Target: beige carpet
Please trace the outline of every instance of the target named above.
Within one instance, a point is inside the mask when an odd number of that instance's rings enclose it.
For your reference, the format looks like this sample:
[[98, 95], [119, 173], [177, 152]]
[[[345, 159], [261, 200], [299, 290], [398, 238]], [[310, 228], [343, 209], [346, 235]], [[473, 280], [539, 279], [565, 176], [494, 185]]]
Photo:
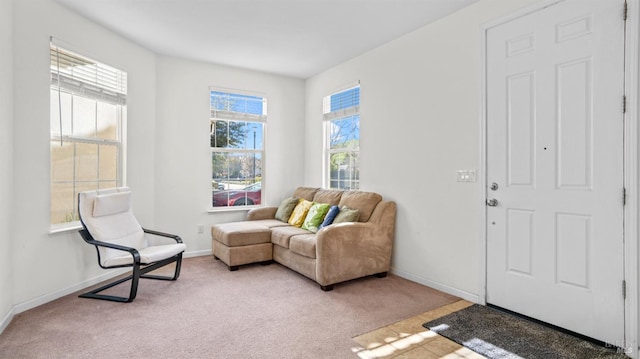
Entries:
[[[455, 297], [392, 275], [385, 278], [365, 278], [338, 285], [330, 292], [323, 292], [316, 283], [278, 264], [245, 266], [231, 273], [223, 264], [207, 256], [184, 259], [181, 278], [176, 282], [141, 280], [137, 297], [133, 303], [125, 304], [79, 298], [73, 294], [17, 315], [0, 336], [0, 358], [261, 358], [357, 358], [356, 352], [362, 349], [352, 338], [375, 329], [456, 301]], [[116, 288], [122, 295], [127, 288]]]

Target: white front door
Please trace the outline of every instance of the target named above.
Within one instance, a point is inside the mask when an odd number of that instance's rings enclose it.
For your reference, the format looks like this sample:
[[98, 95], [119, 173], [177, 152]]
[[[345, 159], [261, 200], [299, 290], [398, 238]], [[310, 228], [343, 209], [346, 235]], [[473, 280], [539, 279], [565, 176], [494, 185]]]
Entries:
[[487, 302], [621, 347], [624, 339], [623, 257], [623, 143], [624, 39], [623, 0], [566, 0], [488, 29], [486, 34], [487, 108], [487, 242]]

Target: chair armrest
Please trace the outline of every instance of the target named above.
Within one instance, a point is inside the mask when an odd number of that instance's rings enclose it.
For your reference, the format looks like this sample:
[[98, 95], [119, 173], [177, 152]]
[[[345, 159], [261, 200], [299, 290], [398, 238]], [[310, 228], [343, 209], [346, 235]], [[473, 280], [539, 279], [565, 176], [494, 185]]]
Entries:
[[379, 226], [373, 223], [348, 222], [331, 225], [317, 232], [316, 253], [317, 264], [316, 269], [316, 281], [321, 285], [329, 285], [369, 275], [388, 272], [390, 268], [393, 240], [393, 235], [385, 231], [381, 231]]
[[183, 242], [180, 236], [173, 234], [166, 233], [149, 229], [143, 228], [144, 233], [150, 234], [152, 235], [164, 237], [171, 238], [177, 243], [183, 243]]
[[88, 243], [97, 246], [109, 248], [117, 250], [126, 251], [130, 253], [133, 257], [134, 263], [140, 264], [140, 255], [137, 249], [134, 248], [116, 244], [105, 242], [95, 240], [91, 235], [86, 229], [79, 230], [79, 232], [83, 239]]
[[252, 220], [274, 219], [277, 211], [278, 207], [262, 207], [258, 208], [254, 208], [250, 210], [247, 214], [247, 220], [251, 221]]

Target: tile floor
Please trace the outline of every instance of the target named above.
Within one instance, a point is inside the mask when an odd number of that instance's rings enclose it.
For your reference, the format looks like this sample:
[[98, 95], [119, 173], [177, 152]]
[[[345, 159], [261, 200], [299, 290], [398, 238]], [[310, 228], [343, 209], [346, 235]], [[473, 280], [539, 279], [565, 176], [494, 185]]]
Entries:
[[360, 347], [354, 349], [359, 358], [366, 359], [382, 358], [407, 359], [434, 359], [438, 358], [451, 359], [483, 359], [484, 357], [423, 327], [422, 324], [472, 305], [473, 303], [464, 300], [460, 300], [451, 304], [426, 312], [416, 316], [353, 338]]

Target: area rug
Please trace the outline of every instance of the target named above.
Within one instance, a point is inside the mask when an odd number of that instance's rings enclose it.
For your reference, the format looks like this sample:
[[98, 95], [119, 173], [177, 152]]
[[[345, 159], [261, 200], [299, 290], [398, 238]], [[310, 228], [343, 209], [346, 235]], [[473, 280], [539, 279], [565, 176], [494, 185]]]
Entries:
[[427, 328], [490, 359], [504, 359], [535, 358], [554, 359], [584, 358], [597, 359], [601, 358], [612, 359], [629, 358], [617, 348], [601, 346], [566, 333], [555, 330], [547, 326], [489, 307], [475, 304], [469, 307], [423, 324]]

